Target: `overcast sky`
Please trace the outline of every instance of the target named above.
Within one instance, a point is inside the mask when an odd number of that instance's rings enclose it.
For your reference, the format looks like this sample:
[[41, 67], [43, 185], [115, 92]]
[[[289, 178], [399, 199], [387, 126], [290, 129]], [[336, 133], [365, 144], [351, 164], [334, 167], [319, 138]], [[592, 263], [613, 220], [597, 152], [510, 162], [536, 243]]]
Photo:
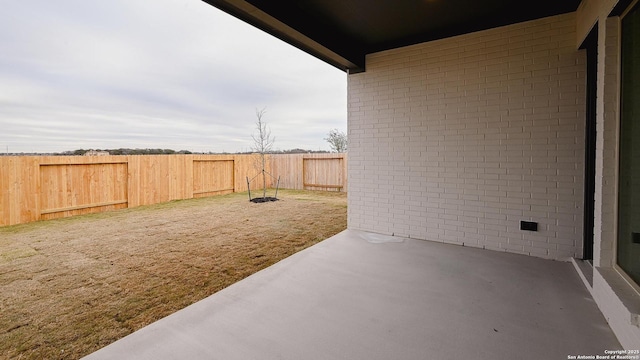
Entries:
[[346, 132], [346, 74], [297, 49], [198, 0], [3, 0], [0, 15], [0, 152], [56, 152], [79, 149], [132, 148], [163, 148], [201, 152], [246, 151], [251, 149], [257, 109], [266, 108], [265, 119], [275, 138], [274, 149], [329, 150], [328, 143], [323, 139], [333, 127]]

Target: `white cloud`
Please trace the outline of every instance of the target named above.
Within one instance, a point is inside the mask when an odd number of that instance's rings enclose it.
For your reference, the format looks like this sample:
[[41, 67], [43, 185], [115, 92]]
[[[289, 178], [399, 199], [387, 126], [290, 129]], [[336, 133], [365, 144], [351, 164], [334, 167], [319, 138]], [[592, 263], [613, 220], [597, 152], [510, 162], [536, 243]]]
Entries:
[[323, 139], [331, 128], [346, 129], [346, 74], [198, 0], [122, 0], [100, 1], [62, 0], [53, 1], [23, 0], [8, 3], [0, 14], [0, 107], [0, 149], [9, 146], [11, 152], [44, 152], [91, 148], [137, 147], [184, 149], [195, 151], [244, 151], [250, 147], [256, 108], [267, 107], [266, 120], [276, 138], [275, 148], [329, 149], [328, 145]]

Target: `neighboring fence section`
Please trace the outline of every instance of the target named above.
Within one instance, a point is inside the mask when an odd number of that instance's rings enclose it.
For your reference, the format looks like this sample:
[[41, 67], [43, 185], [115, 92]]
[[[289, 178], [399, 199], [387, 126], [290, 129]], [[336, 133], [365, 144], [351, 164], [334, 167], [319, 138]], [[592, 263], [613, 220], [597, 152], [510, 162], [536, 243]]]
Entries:
[[[0, 156], [0, 226], [17, 224], [40, 220], [147, 205], [175, 200], [209, 196], [246, 191], [246, 177], [252, 178], [259, 173], [254, 155], [138, 155], [134, 156], [102, 156], [98, 157], [80, 156]], [[280, 188], [346, 191], [346, 154], [278, 154], [269, 156], [267, 170], [276, 178], [280, 175]], [[251, 190], [262, 187], [261, 179], [257, 177], [251, 183]], [[276, 179], [267, 178], [267, 186], [275, 187]]]
[[274, 176], [280, 175], [280, 187], [288, 189], [329, 190], [346, 192], [347, 188], [347, 158], [346, 154], [337, 154], [303, 154], [271, 155], [270, 160], [270, 168]]
[[128, 203], [128, 167], [126, 162], [103, 162], [87, 164], [66, 164], [44, 163], [39, 164], [40, 182], [40, 211], [41, 219], [47, 219], [91, 212], [98, 207], [102, 211], [113, 209], [126, 208]]
[[203, 197], [235, 192], [235, 160], [194, 160], [193, 167], [193, 193], [194, 197]]

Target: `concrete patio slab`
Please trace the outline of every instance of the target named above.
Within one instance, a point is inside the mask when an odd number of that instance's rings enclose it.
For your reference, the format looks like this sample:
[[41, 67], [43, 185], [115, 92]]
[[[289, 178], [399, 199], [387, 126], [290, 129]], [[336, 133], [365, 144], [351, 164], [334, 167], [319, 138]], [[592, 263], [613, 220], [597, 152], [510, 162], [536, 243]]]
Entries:
[[146, 327], [90, 355], [84, 359], [351, 359], [567, 359], [569, 355], [599, 355], [621, 347], [571, 264], [506, 253], [348, 230], [288, 258], [199, 302]]

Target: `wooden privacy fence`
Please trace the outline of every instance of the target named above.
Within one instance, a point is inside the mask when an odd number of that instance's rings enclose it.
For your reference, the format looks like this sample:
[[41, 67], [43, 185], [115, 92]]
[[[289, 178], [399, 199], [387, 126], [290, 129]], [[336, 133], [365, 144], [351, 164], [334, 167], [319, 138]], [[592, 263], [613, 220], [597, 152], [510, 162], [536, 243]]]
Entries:
[[[259, 172], [255, 165], [255, 155], [136, 155], [128, 156], [0, 156], [0, 226], [10, 225], [69, 216], [147, 205], [175, 200], [209, 196], [246, 191], [246, 177], [251, 178]], [[279, 154], [268, 156], [267, 172], [281, 177], [280, 188], [346, 191], [346, 156], [342, 154]], [[256, 178], [250, 185], [252, 190], [261, 188], [261, 179]], [[275, 180], [267, 179], [267, 186], [275, 187]]]
[[275, 177], [280, 176], [280, 187], [287, 189], [297, 189], [339, 191], [347, 192], [347, 155], [342, 153], [334, 154], [288, 154], [284, 155], [276, 154], [270, 156], [269, 162], [272, 173]]

